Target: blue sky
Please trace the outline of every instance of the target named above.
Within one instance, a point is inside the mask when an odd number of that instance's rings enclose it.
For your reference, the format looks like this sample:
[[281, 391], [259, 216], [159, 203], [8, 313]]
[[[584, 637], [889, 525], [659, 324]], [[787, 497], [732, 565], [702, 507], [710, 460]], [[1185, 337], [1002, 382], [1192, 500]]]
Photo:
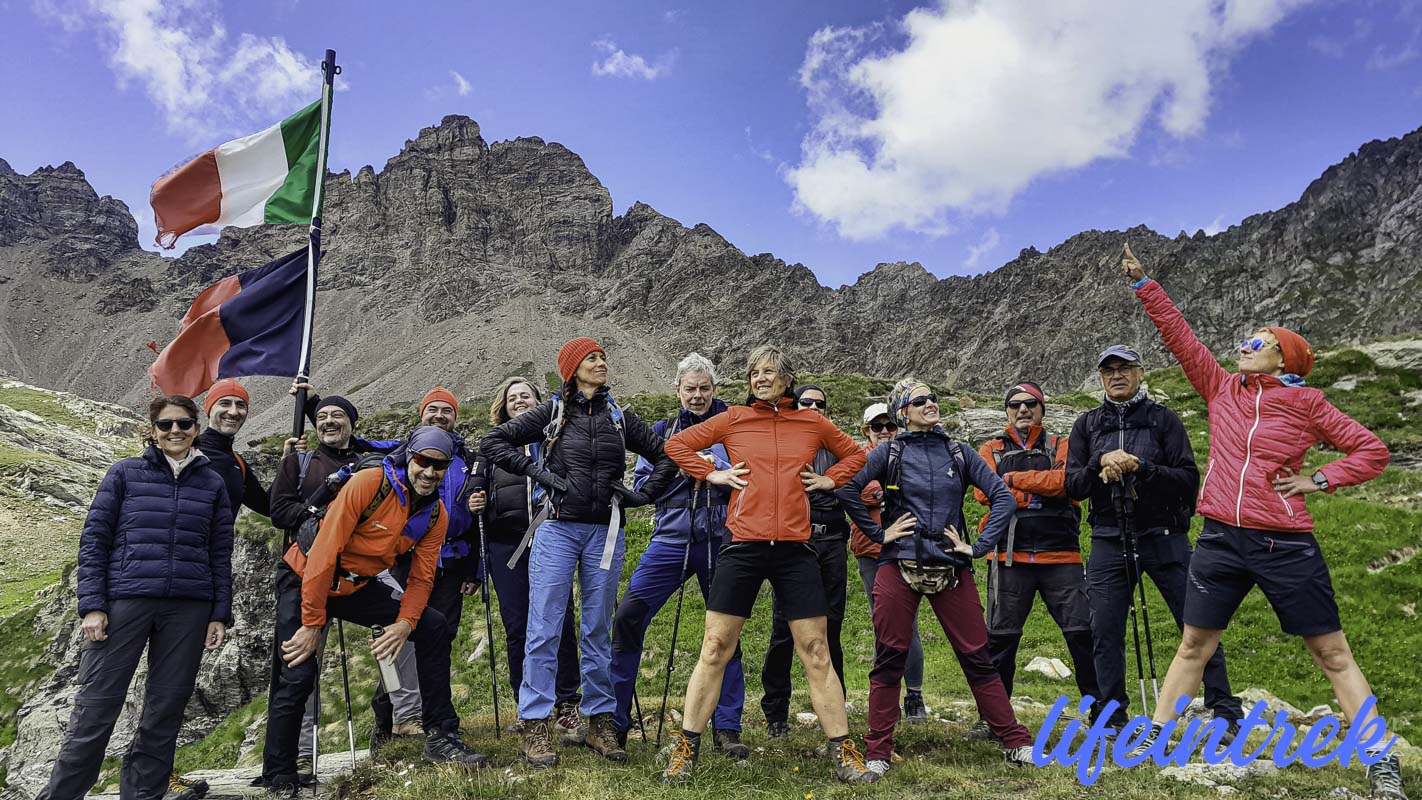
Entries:
[[687, 225], [706, 222], [747, 253], [767, 252], [809, 266], [827, 286], [849, 282], [881, 261], [919, 261], [938, 276], [994, 269], [1030, 245], [1045, 250], [1084, 228], [1117, 229], [1143, 223], [1164, 233], [1211, 231], [1290, 202], [1328, 166], [1371, 139], [1399, 136], [1422, 124], [1422, 2], [1287, 0], [1078, 0], [1074, 2], [685, 2], [525, 4], [482, 2], [404, 4], [259, 0], [224, 5], [208, 0], [0, 0], [0, 48], [9, 63], [0, 82], [0, 156], [21, 172], [70, 160], [84, 170], [98, 191], [124, 199], [139, 218], [145, 246], [153, 248], [147, 188], [164, 170], [219, 142], [266, 127], [316, 96], [320, 55], [334, 46], [347, 82], [335, 100], [331, 168], [379, 167], [421, 129], [454, 112], [478, 119], [487, 141], [534, 135], [569, 146], [610, 190], [618, 214], [639, 199]]

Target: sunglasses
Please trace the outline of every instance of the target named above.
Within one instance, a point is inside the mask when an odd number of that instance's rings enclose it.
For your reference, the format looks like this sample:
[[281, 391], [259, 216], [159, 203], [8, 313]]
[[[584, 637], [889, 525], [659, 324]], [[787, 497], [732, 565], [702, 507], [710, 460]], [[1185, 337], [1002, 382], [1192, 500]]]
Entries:
[[187, 431], [191, 430], [196, 426], [197, 422], [196, 418], [187, 417], [175, 419], [161, 419], [157, 420], [153, 423], [157, 429], [163, 432], [170, 432], [175, 424], [182, 431]]
[[1025, 406], [1030, 409], [1036, 408], [1039, 404], [1039, 401], [1034, 398], [1031, 399], [1006, 401], [1007, 407], [1015, 410]]
[[1279, 344], [1273, 344], [1259, 337], [1243, 340], [1240, 344], [1240, 350], [1250, 352], [1257, 352], [1267, 347], [1271, 347], [1276, 350], [1280, 350]]
[[869, 428], [876, 433], [885, 431], [894, 432], [898, 430], [898, 425], [893, 422], [876, 422], [878, 421], [869, 423]]
[[411, 457], [412, 463], [424, 469], [431, 469], [441, 472], [446, 471], [452, 462], [452, 459], [438, 459], [429, 457], [419, 453], [413, 453]]
[[937, 404], [937, 398], [935, 394], [929, 394], [914, 398], [908, 401], [906, 405], [916, 407], [922, 407], [931, 402], [932, 403]]
[[799, 407], [804, 408], [817, 407], [815, 408], [823, 409], [827, 408], [827, 402], [828, 401], [804, 398], [799, 400], [798, 403]]

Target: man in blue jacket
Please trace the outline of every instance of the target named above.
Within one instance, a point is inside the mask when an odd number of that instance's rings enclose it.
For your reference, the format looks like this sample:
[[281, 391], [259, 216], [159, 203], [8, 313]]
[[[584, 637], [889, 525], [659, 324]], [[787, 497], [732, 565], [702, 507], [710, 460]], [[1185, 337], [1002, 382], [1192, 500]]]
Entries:
[[[645, 632], [654, 616], [689, 577], [696, 576], [705, 597], [724, 536], [728, 489], [699, 484], [682, 475], [655, 502], [654, 529], [650, 542], [630, 580], [614, 619], [612, 677], [616, 705], [613, 722], [619, 738], [624, 744], [631, 725], [630, 714], [642, 652]], [[674, 418], [654, 423], [653, 431], [665, 438], [727, 410], [725, 404], [715, 397], [715, 370], [710, 361], [694, 352], [678, 363], [675, 390], [682, 407]], [[739, 648], [727, 667], [713, 721], [715, 747], [735, 759], [748, 757], [750, 749], [740, 741], [741, 717], [744, 700], [744, 678]], [[634, 487], [640, 491], [652, 474], [653, 464], [640, 457], [634, 474]], [[702, 456], [722, 470], [730, 466], [723, 445], [717, 444]]]

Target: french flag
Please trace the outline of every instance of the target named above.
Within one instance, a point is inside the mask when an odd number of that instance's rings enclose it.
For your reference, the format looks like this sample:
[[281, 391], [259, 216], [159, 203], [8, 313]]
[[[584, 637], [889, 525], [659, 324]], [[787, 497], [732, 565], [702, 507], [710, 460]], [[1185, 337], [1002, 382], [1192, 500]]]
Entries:
[[[220, 378], [260, 375], [288, 376], [297, 374], [305, 319], [308, 249], [304, 247], [266, 265], [228, 277], [203, 290], [181, 320], [178, 336], [163, 350], [149, 370], [153, 385], [163, 393], [197, 397]], [[156, 350], [156, 342], [148, 345]]]

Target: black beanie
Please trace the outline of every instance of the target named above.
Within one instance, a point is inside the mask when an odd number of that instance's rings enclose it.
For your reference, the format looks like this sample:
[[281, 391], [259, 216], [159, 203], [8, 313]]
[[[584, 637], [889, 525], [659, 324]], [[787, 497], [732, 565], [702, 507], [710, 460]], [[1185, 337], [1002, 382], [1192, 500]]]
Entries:
[[343, 397], [335, 395], [320, 398], [307, 404], [307, 417], [314, 426], [316, 422], [316, 416], [321, 409], [328, 406], [335, 406], [343, 410], [350, 420], [353, 427], [358, 420], [358, 413], [354, 405]]

